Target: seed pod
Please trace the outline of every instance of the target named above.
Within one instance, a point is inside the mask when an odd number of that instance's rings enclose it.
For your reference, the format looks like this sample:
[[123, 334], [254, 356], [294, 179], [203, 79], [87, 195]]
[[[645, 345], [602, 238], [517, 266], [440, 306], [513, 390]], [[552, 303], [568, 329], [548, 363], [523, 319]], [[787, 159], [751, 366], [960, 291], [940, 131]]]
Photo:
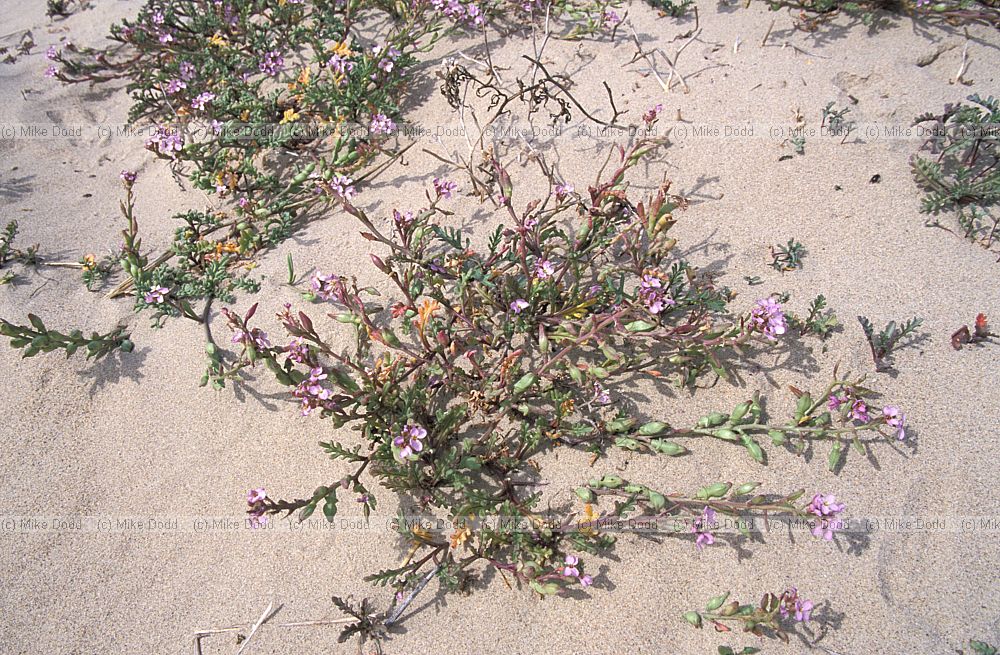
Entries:
[[719, 412], [713, 412], [704, 417], [707, 423], [706, 427], [715, 427], [724, 424], [729, 417], [729, 415]]
[[720, 609], [719, 614], [723, 616], [731, 616], [735, 614], [739, 611], [739, 603], [736, 601], [732, 601], [725, 605]]
[[579, 487], [575, 489], [575, 493], [579, 498], [585, 502], [590, 503], [594, 502], [596, 496], [592, 490], [586, 487]]
[[783, 445], [786, 441], [786, 434], [778, 430], [771, 430], [767, 433], [774, 445]]
[[736, 488], [734, 492], [733, 491], [733, 496], [739, 496], [748, 494], [761, 485], [759, 482], [748, 482], [750, 483], [745, 483]]
[[698, 491], [697, 497], [700, 499], [707, 499], [721, 497], [725, 496], [731, 487], [731, 483], [715, 483], [715, 484], [707, 486]]
[[746, 401], [736, 406], [730, 416], [730, 420], [734, 425], [739, 423], [749, 411], [752, 405], [752, 401]]
[[664, 508], [666, 501], [666, 497], [659, 493], [651, 490], [648, 494], [649, 503], [651, 507], [658, 510]]
[[640, 427], [638, 431], [640, 435], [647, 436], [655, 436], [670, 428], [669, 424], [659, 421], [654, 421], [645, 424]]
[[512, 391], [516, 394], [520, 394], [525, 392], [533, 385], [536, 380], [536, 374], [530, 372], [523, 375], [515, 384]]
[[728, 591], [720, 595], [710, 598], [705, 608], [706, 611], [711, 612], [717, 610], [725, 602], [728, 597], [730, 593]]
[[627, 485], [622, 489], [627, 493], [634, 493], [636, 494], [641, 493], [647, 490], [645, 486], [633, 483]]
[[612, 434], [625, 432], [632, 428], [636, 422], [635, 419], [628, 417], [622, 417], [613, 420], [607, 423], [606, 426], [607, 431]]
[[538, 330], [538, 335], [539, 351], [543, 354], [547, 354], [549, 350], [549, 340], [546, 333], [544, 326], [539, 325]]
[[688, 623], [697, 628], [702, 628], [702, 619], [701, 615], [697, 612], [693, 611], [688, 612], [684, 613], [683, 617]]
[[601, 486], [610, 489], [616, 489], [622, 486], [624, 482], [622, 478], [615, 476], [611, 476], [607, 475], [602, 478], [601, 482]]
[[753, 459], [759, 463], [764, 463], [764, 454], [760, 446], [752, 439], [750, 437], [744, 436], [743, 443], [745, 447]]
[[647, 332], [656, 328], [656, 325], [642, 320], [639, 320], [628, 323], [625, 327], [628, 332], [636, 333]]
[[618, 447], [633, 451], [638, 451], [641, 447], [639, 442], [635, 439], [630, 438], [626, 437], [620, 437], [615, 440], [615, 445]]
[[723, 428], [714, 431], [711, 435], [717, 438], [729, 441], [739, 441], [740, 435], [731, 429]]
[[657, 452], [670, 456], [677, 456], [682, 455], [688, 452], [686, 448], [674, 442], [660, 439], [655, 439], [650, 441], [650, 446]]

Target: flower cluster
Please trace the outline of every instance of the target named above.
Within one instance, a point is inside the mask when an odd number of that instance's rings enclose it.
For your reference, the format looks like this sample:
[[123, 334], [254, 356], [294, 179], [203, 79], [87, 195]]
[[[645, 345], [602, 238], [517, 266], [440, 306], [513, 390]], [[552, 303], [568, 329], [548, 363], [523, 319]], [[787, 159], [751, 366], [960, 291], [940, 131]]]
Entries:
[[705, 546], [714, 544], [715, 538], [711, 531], [715, 524], [716, 520], [716, 514], [715, 510], [709, 507], [705, 507], [700, 515], [693, 522], [691, 529], [691, 533], [695, 535], [695, 544], [698, 551], [702, 550]]
[[174, 158], [180, 153], [184, 146], [184, 138], [179, 129], [163, 126], [158, 126], [153, 134], [146, 140], [145, 147], [163, 156]]
[[248, 491], [247, 497], [249, 524], [252, 528], [264, 527], [268, 522], [268, 517], [266, 513], [266, 506], [265, 502], [267, 498], [266, 490], [263, 488], [255, 488]]
[[834, 494], [815, 494], [805, 511], [819, 518], [812, 530], [813, 536], [822, 538], [827, 541], [831, 541], [835, 530], [843, 527], [842, 522], [836, 519], [845, 510], [845, 505], [837, 502]]
[[324, 409], [329, 410], [335, 408], [333, 391], [323, 386], [323, 382], [328, 376], [320, 366], [310, 369], [309, 376], [296, 386], [291, 394], [300, 400], [301, 414], [307, 416], [317, 409]]
[[772, 297], [758, 299], [755, 307], [751, 311], [749, 323], [752, 329], [759, 331], [769, 340], [774, 341], [787, 330], [786, 318], [780, 304]]
[[589, 575], [581, 575], [580, 571], [578, 567], [579, 563], [579, 558], [569, 553], [565, 557], [563, 566], [561, 568], [561, 573], [563, 577], [568, 578], [575, 579], [585, 588], [593, 585], [593, 578]]
[[651, 271], [643, 274], [640, 280], [639, 291], [639, 295], [649, 312], [655, 315], [660, 313], [666, 308], [676, 305], [676, 302], [667, 294], [667, 290], [663, 288], [663, 284], [658, 271]]
[[779, 600], [780, 604], [779, 611], [783, 619], [792, 616], [796, 622], [809, 622], [814, 605], [812, 601], [803, 599], [798, 595], [796, 587], [791, 587], [782, 594]]

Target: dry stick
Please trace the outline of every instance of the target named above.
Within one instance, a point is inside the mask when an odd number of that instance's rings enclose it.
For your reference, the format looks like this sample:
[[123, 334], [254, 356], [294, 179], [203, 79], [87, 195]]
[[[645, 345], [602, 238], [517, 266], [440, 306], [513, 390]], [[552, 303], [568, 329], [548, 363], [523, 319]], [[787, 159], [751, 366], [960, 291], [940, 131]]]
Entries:
[[392, 613], [386, 620], [384, 624], [388, 627], [397, 622], [403, 612], [408, 606], [445, 564], [442, 562], [429, 572], [424, 577], [402, 603]]
[[968, 53], [969, 41], [967, 39], [963, 48], [961, 63], [956, 76], [952, 84], [963, 83], [962, 77], [967, 68], [968, 62]]
[[644, 59], [650, 67], [650, 70], [660, 85], [664, 92], [669, 92], [669, 86], [664, 81], [658, 73], [655, 67], [655, 62], [649, 57], [647, 53], [643, 51], [637, 34], [633, 26], [629, 23], [629, 28], [634, 42], [637, 48], [637, 53], [633, 60], [634, 62], [638, 56]]
[[258, 619], [243, 642], [236, 655], [243, 655], [249, 646], [254, 636], [262, 625], [276, 614], [281, 609], [280, 605], [275, 609], [273, 599], [268, 606]]
[[700, 35], [701, 29], [697, 29], [677, 51], [672, 62], [662, 50], [657, 50], [664, 58], [671, 70], [671, 74], [668, 80], [668, 88], [674, 74], [676, 74], [687, 94], [690, 90], [683, 76], [677, 71], [676, 66], [680, 55], [688, 45], [690, 45]]
[[772, 19], [772, 21], [768, 29], [761, 42], [761, 47], [764, 47], [772, 31], [776, 21], [776, 19]]

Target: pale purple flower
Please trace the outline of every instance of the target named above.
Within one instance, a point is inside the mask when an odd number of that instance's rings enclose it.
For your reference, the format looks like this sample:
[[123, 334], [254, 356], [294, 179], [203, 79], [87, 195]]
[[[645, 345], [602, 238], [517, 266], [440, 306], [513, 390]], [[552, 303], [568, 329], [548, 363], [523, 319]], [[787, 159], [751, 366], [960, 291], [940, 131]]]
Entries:
[[120, 173], [120, 178], [123, 183], [127, 186], [131, 186], [136, 181], [137, 177], [137, 173], [132, 171], [126, 170], [122, 170]]
[[265, 53], [258, 65], [260, 71], [272, 77], [276, 76], [284, 69], [284, 59], [279, 51], [270, 51]]
[[903, 414], [899, 407], [890, 405], [883, 408], [883, 416], [887, 425], [897, 430], [896, 435], [898, 440], [903, 440], [906, 438], [905, 425], [905, 414]]
[[593, 578], [589, 575], [583, 575], [579, 577], [579, 581], [582, 587], [587, 588], [593, 584]]
[[351, 61], [348, 58], [334, 54], [327, 62], [327, 66], [336, 73], [341, 75], [345, 75], [352, 71], [356, 65]]
[[184, 143], [183, 137], [179, 131], [167, 127], [159, 126], [146, 142], [146, 148], [157, 152], [162, 155], [168, 156], [172, 158], [176, 158], [176, 153], [182, 150]]
[[696, 535], [695, 544], [698, 551], [702, 550], [705, 545], [712, 545], [715, 540], [714, 535], [709, 531], [714, 525], [716, 517], [716, 513], [714, 509], [706, 506], [703, 510], [702, 514], [694, 521], [691, 528], [691, 532]]
[[526, 300], [518, 298], [510, 303], [510, 308], [515, 314], [519, 314], [530, 305]]
[[608, 8], [604, 10], [602, 17], [602, 27], [615, 26], [621, 22], [621, 17], [612, 9]]
[[815, 494], [805, 511], [814, 515], [820, 519], [812, 529], [813, 536], [822, 538], [827, 541], [832, 541], [834, 530], [840, 528], [842, 523], [835, 518], [844, 511], [845, 505], [837, 502], [834, 494]]
[[353, 179], [346, 175], [338, 174], [333, 176], [329, 183], [332, 190], [335, 195], [348, 201], [355, 196], [357, 192], [353, 184]]
[[174, 41], [173, 34], [169, 30], [165, 30], [159, 33], [158, 39], [160, 43], [165, 45], [170, 43]]
[[647, 125], [650, 124], [656, 120], [659, 114], [659, 113], [663, 111], [663, 105], [658, 103], [652, 107], [644, 113], [642, 119]]
[[598, 383], [594, 382], [594, 402], [599, 405], [607, 405], [611, 403], [610, 393]]
[[192, 108], [198, 110], [204, 110], [206, 105], [216, 98], [215, 94], [207, 91], [205, 91], [198, 95], [191, 103]]
[[791, 587], [783, 593], [780, 599], [779, 612], [782, 617], [786, 618], [791, 614], [796, 622], [809, 622], [814, 605], [812, 601], [804, 599], [798, 596], [796, 587]]
[[547, 258], [536, 263], [534, 270], [534, 276], [540, 280], [549, 278], [553, 276], [555, 272], [554, 264]]
[[867, 423], [870, 421], [870, 417], [868, 413], [868, 408], [865, 402], [860, 399], [856, 399], [852, 404], [848, 415], [851, 419]]
[[265, 488], [255, 488], [248, 491], [247, 498], [247, 503], [250, 505], [254, 505], [265, 500], [267, 496]]
[[166, 88], [165, 92], [169, 95], [173, 95], [178, 93], [186, 88], [187, 86], [186, 82], [178, 78], [174, 78], [169, 81]]
[[285, 347], [285, 351], [289, 359], [298, 363], [305, 363], [309, 361], [311, 354], [307, 345], [299, 338], [295, 338]]
[[771, 297], [758, 300], [750, 315], [750, 324], [753, 328], [761, 330], [767, 339], [773, 341], [786, 332], [787, 326], [785, 316], [780, 305]]
[[556, 196], [558, 200], [562, 200], [574, 192], [574, 188], [573, 185], [566, 183], [561, 183], [556, 186], [555, 189]]
[[258, 350], [262, 350], [270, 348], [271, 344], [266, 333], [257, 328], [252, 328], [249, 333], [241, 329], [235, 330], [234, 334], [232, 338], [232, 343], [237, 344], [242, 344], [246, 345], [251, 344]]
[[266, 508], [265, 501], [267, 498], [266, 490], [263, 488], [250, 489], [247, 495], [247, 502], [250, 507], [248, 511], [250, 528], [256, 528], [261, 527], [267, 524], [268, 518], [265, 514]]
[[57, 74], [57, 69], [55, 65], [50, 65], [45, 69], [44, 76], [48, 78], [54, 78]]
[[372, 116], [369, 128], [369, 132], [373, 135], [384, 134], [390, 134], [395, 130], [396, 126], [393, 121], [382, 113], [377, 113]]
[[404, 230], [412, 224], [415, 218], [412, 211], [407, 211], [402, 213], [394, 209], [393, 212], [393, 218], [395, 223], [399, 229]]
[[437, 195], [444, 198], [449, 199], [451, 198], [452, 194], [457, 188], [457, 184], [451, 181], [438, 178], [434, 178], [433, 183], [434, 188]]
[[427, 435], [427, 431], [421, 426], [417, 424], [408, 424], [399, 435], [394, 438], [393, 443], [399, 450], [399, 459], [404, 461], [413, 455], [422, 451], [423, 447], [422, 441]]
[[188, 61], [184, 61], [179, 64], [179, 70], [181, 79], [188, 81], [194, 78], [196, 70], [194, 65]]
[[54, 45], [50, 45], [47, 49], [45, 55], [46, 59], [53, 61], [58, 57], [58, 51]]
[[148, 304], [162, 304], [164, 301], [166, 296], [169, 292], [169, 289], [159, 286], [153, 286], [144, 296], [144, 301]]
[[579, 577], [580, 574], [577, 566], [579, 562], [578, 558], [573, 555], [570, 554], [566, 555], [562, 569], [562, 574], [566, 577]]
[[849, 398], [845, 396], [840, 396], [831, 394], [828, 399], [828, 407], [830, 411], [835, 411], [848, 402]]
[[342, 289], [341, 278], [335, 274], [325, 275], [317, 271], [311, 276], [310, 283], [311, 289], [316, 296], [323, 300], [340, 302], [342, 298]]

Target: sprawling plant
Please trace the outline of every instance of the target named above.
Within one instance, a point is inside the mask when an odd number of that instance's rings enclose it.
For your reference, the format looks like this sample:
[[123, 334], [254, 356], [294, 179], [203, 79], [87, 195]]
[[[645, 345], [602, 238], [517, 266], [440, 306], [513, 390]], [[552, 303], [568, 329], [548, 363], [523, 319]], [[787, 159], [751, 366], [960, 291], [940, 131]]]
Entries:
[[[303, 412], [360, 432], [354, 443], [322, 442], [326, 454], [351, 465], [350, 473], [296, 500], [278, 500], [255, 488], [248, 499], [252, 521], [294, 512], [307, 519], [318, 507], [332, 521], [345, 494], [368, 515], [378, 498], [368, 478], [407, 498], [396, 527], [412, 546], [402, 565], [374, 573], [369, 580], [395, 589], [401, 601], [435, 575], [449, 588], [459, 588], [476, 567], [491, 567], [543, 595], [594, 582], [580, 557], [612, 546], [617, 525], [646, 525], [690, 539], [699, 549], [715, 541], [712, 531], [721, 517], [743, 520], [762, 515], [809, 521], [815, 535], [831, 540], [844, 507], [833, 496], [796, 491], [777, 495], [759, 493], [756, 483], [715, 482], [690, 493], [667, 493], [610, 474], [585, 480], [574, 490], [583, 507], [544, 510], [536, 457], [559, 447], [583, 450], [598, 458], [614, 448], [674, 458], [704, 439], [729, 441], [760, 463], [767, 457], [759, 439], [802, 453], [825, 442], [831, 469], [838, 468], [851, 444], [864, 454], [875, 439], [905, 439], [904, 417], [897, 407], [869, 409], [871, 392], [857, 380], [837, 377], [816, 396], [799, 390], [792, 418], [770, 422], [757, 395], [727, 410], [709, 413], [689, 427], [673, 427], [667, 417], [643, 418], [614, 400], [619, 388], [644, 380], [693, 384], [701, 375], [728, 375], [720, 355], [775, 344], [788, 328], [782, 309], [772, 298], [763, 298], [743, 312], [731, 313], [729, 292], [715, 287], [673, 252], [677, 241], [669, 234], [685, 201], [669, 193], [669, 182], [641, 202], [629, 199], [628, 171], [660, 144], [641, 140], [629, 150], [618, 150], [618, 168], [580, 194], [568, 183], [552, 179], [548, 198], [522, 199], [502, 163], [492, 160], [502, 221], [482, 247], [441, 220], [453, 185], [437, 179], [427, 207], [394, 211], [386, 227], [346, 200], [343, 207], [358, 221], [365, 237], [385, 250], [371, 261], [391, 281], [398, 299], [386, 305], [372, 288], [360, 287], [354, 277], [315, 273], [311, 281], [313, 295], [335, 306], [329, 317], [352, 330], [352, 346], [344, 351], [309, 314], [286, 307], [277, 314], [291, 340], [279, 346], [252, 324], [256, 306], [243, 316], [224, 310], [242, 352], [240, 367], [264, 364], [291, 392]], [[437, 535], [425, 527], [444, 516], [453, 530]]]
[[[914, 155], [911, 161], [913, 174], [917, 183], [925, 192], [921, 211], [936, 216], [943, 212], [956, 211], [960, 235], [990, 249], [1000, 237], [1000, 215], [996, 210], [1000, 194], [1000, 101], [991, 96], [984, 98], [975, 93], [967, 98], [969, 104], [948, 105], [941, 114], [926, 114], [916, 118], [914, 124], [929, 136], [922, 149], [928, 150], [934, 157]], [[951, 230], [934, 218], [928, 224]]]

